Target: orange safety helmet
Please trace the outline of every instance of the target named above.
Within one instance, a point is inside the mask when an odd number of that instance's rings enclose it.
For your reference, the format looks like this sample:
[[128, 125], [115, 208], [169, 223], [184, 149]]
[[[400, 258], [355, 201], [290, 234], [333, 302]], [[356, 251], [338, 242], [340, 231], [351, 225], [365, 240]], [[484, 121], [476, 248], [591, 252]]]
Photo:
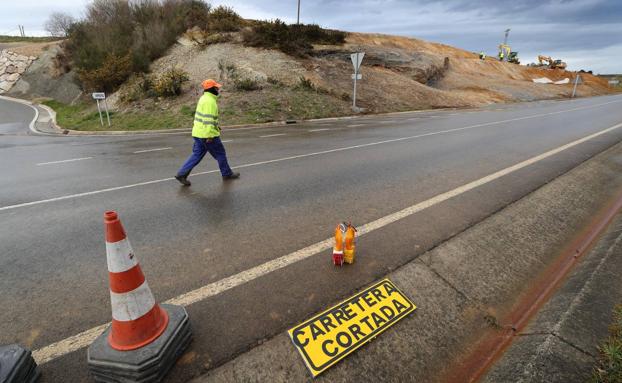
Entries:
[[216, 80], [211, 79], [207, 79], [202, 82], [202, 86], [204, 90], [206, 90], [214, 87], [219, 88], [220, 88], [223, 86], [215, 81]]

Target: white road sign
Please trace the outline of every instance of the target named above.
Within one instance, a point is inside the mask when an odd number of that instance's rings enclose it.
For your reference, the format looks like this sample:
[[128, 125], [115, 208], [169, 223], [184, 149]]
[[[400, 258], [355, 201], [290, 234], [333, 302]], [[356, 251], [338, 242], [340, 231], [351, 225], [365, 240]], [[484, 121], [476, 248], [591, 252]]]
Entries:
[[101, 92], [94, 92], [96, 93], [92, 93], [92, 95], [93, 99], [98, 100], [104, 100], [106, 98], [105, 93]]
[[363, 58], [365, 54], [364, 52], [359, 52], [351, 54], [351, 60], [353, 64], [355, 72], [358, 73], [358, 70], [362, 62]]

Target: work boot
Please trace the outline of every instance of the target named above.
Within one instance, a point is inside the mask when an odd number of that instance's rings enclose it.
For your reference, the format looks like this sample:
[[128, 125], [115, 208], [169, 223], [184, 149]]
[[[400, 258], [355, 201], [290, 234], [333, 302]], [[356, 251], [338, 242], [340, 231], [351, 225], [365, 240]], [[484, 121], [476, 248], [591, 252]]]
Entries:
[[187, 176], [184, 176], [176, 175], [175, 178], [176, 179], [184, 186], [190, 186], [191, 184], [191, 183], [188, 179], [187, 181]]
[[238, 179], [240, 177], [240, 173], [238, 172], [233, 172], [233, 173], [227, 176], [222, 176], [223, 180], [229, 180]]

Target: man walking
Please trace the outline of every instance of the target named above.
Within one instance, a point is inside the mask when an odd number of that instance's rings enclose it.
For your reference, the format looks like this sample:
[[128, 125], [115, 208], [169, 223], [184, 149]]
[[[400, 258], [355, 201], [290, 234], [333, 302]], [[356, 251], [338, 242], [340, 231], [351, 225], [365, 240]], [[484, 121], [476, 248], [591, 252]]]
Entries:
[[220, 138], [220, 130], [218, 118], [219, 113], [218, 110], [217, 101], [220, 91], [222, 85], [211, 79], [203, 81], [202, 86], [204, 90], [203, 96], [199, 99], [195, 114], [192, 134], [194, 141], [193, 152], [180, 169], [175, 177], [183, 186], [190, 186], [191, 182], [187, 178], [192, 170], [202, 159], [209, 152], [212, 157], [217, 160], [223, 180], [239, 179], [240, 173], [232, 171], [228, 163], [225, 149]]

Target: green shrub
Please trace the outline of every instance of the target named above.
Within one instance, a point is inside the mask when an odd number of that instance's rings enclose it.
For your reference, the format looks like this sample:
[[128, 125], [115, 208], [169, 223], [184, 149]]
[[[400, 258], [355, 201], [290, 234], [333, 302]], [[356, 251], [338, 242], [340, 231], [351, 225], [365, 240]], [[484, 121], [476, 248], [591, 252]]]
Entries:
[[123, 56], [118, 56], [114, 54], [109, 54], [103, 61], [102, 66], [91, 70], [78, 68], [77, 73], [79, 81], [82, 83], [84, 89], [88, 91], [96, 91], [111, 92], [123, 83], [129, 77], [132, 72], [132, 63], [130, 53]]
[[[88, 6], [85, 18], [70, 27], [66, 48], [75, 68], [82, 74], [79, 79], [85, 89], [95, 82], [102, 89], [113, 90], [133, 73], [148, 71], [151, 62], [164, 54], [182, 32], [191, 27], [207, 28], [210, 8], [208, 4], [200, 0], [160, 0], [138, 1], [114, 0], [95, 0]], [[105, 70], [110, 57], [123, 58], [130, 57], [130, 70], [119, 74]], [[121, 74], [125, 77], [120, 81]]]
[[152, 89], [155, 95], [161, 97], [168, 97], [177, 96], [181, 94], [183, 84], [189, 81], [189, 77], [186, 71], [175, 68], [169, 70], [164, 72], [157, 76], [152, 76], [151, 83]]
[[238, 31], [245, 25], [244, 21], [232, 8], [225, 6], [218, 6], [209, 13], [209, 24], [207, 29], [212, 32], [233, 32]]
[[618, 383], [622, 382], [622, 305], [617, 305], [614, 310], [614, 320], [609, 329], [609, 336], [603, 345], [599, 349], [599, 357], [593, 371], [591, 382], [596, 383]]
[[218, 64], [218, 68], [220, 72], [219, 77], [222, 80], [227, 80], [231, 78], [232, 79], [238, 76], [238, 73], [237, 68], [234, 64], [227, 61], [221, 60], [219, 60]]
[[345, 32], [322, 29], [317, 25], [289, 25], [278, 19], [271, 21], [265, 21], [257, 22], [250, 28], [243, 31], [242, 37], [246, 45], [274, 49], [278, 49], [287, 54], [298, 56], [304, 56], [310, 54], [313, 49], [313, 44], [344, 44], [346, 35]]
[[232, 80], [234, 81], [234, 85], [237, 90], [248, 91], [253, 91], [262, 89], [262, 87], [259, 80], [252, 78], [244, 78], [236, 77]]
[[316, 87], [312, 82], [311, 80], [302, 76], [301, 76], [297, 85], [296, 84], [296, 88], [301, 90], [316, 91]]
[[146, 76], [143, 74], [139, 74], [131, 76], [122, 89], [119, 97], [122, 102], [127, 103], [138, 101], [144, 99], [150, 95], [151, 86], [151, 82], [148, 76]]

